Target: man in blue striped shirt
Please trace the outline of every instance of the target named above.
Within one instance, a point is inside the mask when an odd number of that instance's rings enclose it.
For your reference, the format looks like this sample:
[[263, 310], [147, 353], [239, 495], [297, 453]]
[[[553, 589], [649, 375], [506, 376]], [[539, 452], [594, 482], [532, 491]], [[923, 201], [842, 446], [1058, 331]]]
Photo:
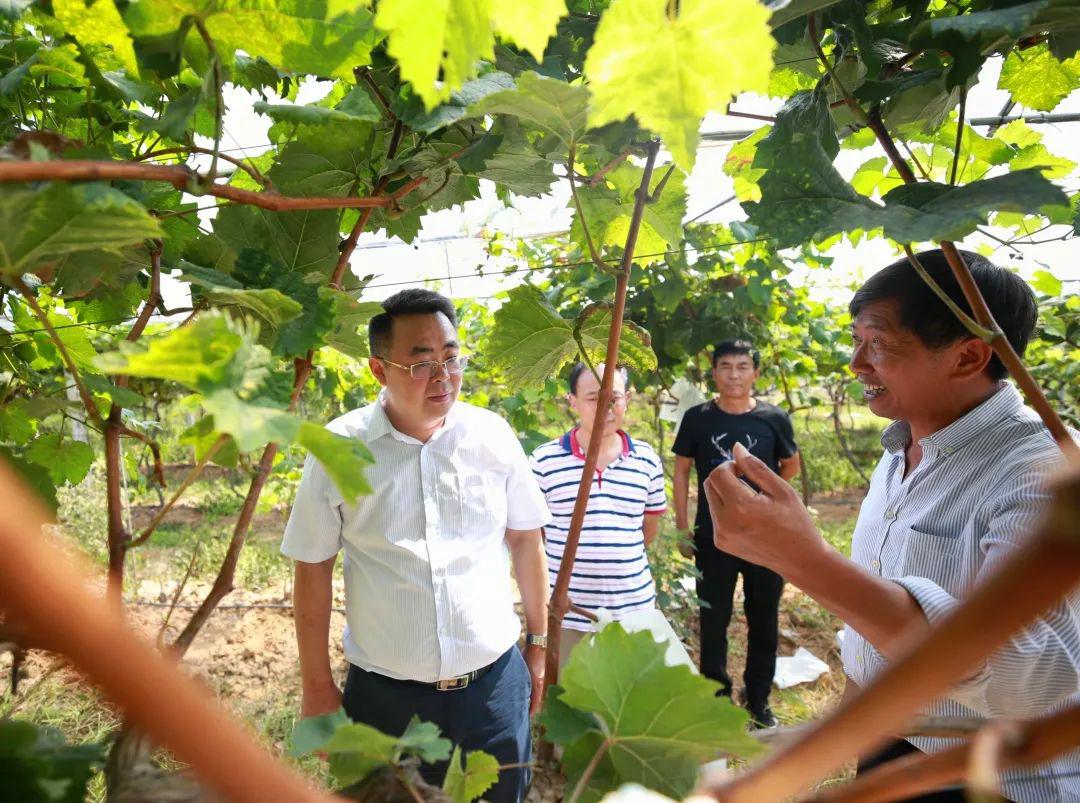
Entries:
[[[850, 366], [864, 386], [864, 397], [873, 413], [893, 420], [881, 437], [885, 451], [874, 473], [854, 531], [851, 560], [825, 544], [797, 495], [743, 449], [736, 447], [735, 461], [713, 470], [706, 484], [717, 547], [773, 568], [847, 623], [842, 653], [845, 673], [855, 686], [866, 685], [908, 642], [945, 618], [975, 586], [1009, 560], [1030, 533], [1050, 498], [1046, 481], [1062, 463], [1062, 454], [1043, 423], [1005, 379], [1008, 372], [985, 341], [971, 335], [904, 259], [876, 273], [856, 293], [850, 305], [854, 351]], [[1080, 603], [1070, 596], [1011, 638], [975, 673], [925, 710], [931, 716], [1035, 718], [1077, 701], [1080, 659]], [[974, 254], [962, 252], [977, 285], [1010, 344], [1022, 355], [1038, 316], [1032, 292], [1019, 277]], [[1080, 752], [1073, 751], [1045, 764], [1003, 774], [1004, 796], [1019, 803], [1080, 800]], [[927, 272], [959, 307], [972, 313], [940, 249], [917, 255]], [[915, 737], [890, 744], [882, 752], [861, 762], [859, 771], [917, 750], [933, 753], [957, 743], [953, 740]], [[963, 801], [963, 790], [949, 788], [918, 800]], [[741, 474], [762, 489], [757, 494], [738, 478]]]
[[[612, 401], [601, 433], [592, 431], [601, 384], [591, 370], [579, 362], [570, 372], [568, 401], [580, 422], [564, 435], [537, 448], [530, 457], [533, 470], [554, 520], [544, 528], [550, 587], [554, 589], [583, 469], [586, 451], [594, 436], [602, 439], [599, 456], [571, 578], [570, 601], [586, 610], [607, 609], [616, 620], [630, 613], [655, 608], [656, 592], [645, 550], [658, 532], [660, 515], [667, 508], [662, 462], [650, 445], [630, 438], [622, 428], [629, 398], [626, 369], [616, 368]], [[590, 619], [572, 611], [564, 618], [560, 649], [560, 665], [564, 665], [574, 645], [593, 629]]]

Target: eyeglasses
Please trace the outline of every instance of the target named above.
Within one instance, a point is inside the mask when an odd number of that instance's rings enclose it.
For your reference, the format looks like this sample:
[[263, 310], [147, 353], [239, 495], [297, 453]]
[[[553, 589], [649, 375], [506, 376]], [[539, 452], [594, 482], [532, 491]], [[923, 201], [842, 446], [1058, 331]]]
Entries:
[[[628, 401], [628, 396], [616, 393], [611, 396], [611, 404], [614, 406], [620, 406], [625, 405]], [[598, 403], [599, 399], [598, 397], [594, 398], [581, 398], [581, 402], [590, 405], [594, 405]]]
[[446, 374], [454, 375], [463, 374], [469, 362], [469, 356], [457, 355], [442, 361], [423, 361], [408, 365], [399, 364], [378, 356], [383, 362], [408, 372], [413, 379], [423, 378], [428, 379], [438, 376], [441, 370], [445, 368]]

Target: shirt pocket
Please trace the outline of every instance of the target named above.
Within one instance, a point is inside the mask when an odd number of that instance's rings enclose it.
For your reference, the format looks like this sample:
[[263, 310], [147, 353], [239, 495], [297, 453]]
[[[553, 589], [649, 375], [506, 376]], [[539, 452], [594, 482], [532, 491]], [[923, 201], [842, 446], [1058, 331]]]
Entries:
[[456, 475], [460, 534], [468, 538], [488, 536], [494, 531], [501, 533], [506, 527], [507, 513], [507, 504], [505, 478], [491, 471]]
[[928, 578], [945, 590], [952, 592], [961, 585], [962, 563], [962, 545], [959, 538], [935, 535], [909, 527], [905, 533], [905, 538], [902, 556], [902, 576], [912, 576]]

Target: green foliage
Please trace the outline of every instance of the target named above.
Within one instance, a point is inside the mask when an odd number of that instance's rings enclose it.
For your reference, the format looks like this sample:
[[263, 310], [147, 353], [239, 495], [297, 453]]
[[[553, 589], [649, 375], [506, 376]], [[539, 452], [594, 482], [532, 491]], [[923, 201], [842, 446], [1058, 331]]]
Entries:
[[426, 762], [444, 761], [451, 756], [451, 743], [440, 736], [438, 727], [414, 717], [402, 735], [398, 737], [385, 734], [369, 725], [350, 721], [340, 708], [336, 713], [300, 720], [293, 733], [290, 753], [295, 756], [317, 751], [326, 752], [329, 756], [331, 773], [340, 785], [350, 785], [363, 779], [374, 771], [388, 765], [396, 765], [404, 756], [415, 756]]
[[54, 483], [58, 485], [63, 483], [76, 484], [86, 476], [93, 461], [93, 449], [86, 443], [66, 438], [59, 434], [53, 435], [42, 435], [30, 443], [26, 452], [26, 458], [46, 469]]
[[[541, 718], [549, 739], [564, 746], [563, 767], [572, 786], [584, 785], [581, 800], [599, 800], [609, 788], [635, 781], [678, 800], [694, 787], [700, 763], [725, 755], [749, 756], [760, 750], [760, 745], [745, 733], [748, 714], [715, 694], [718, 685], [683, 666], [667, 666], [664, 662], [665, 646], [657, 643], [650, 632], [627, 633], [618, 623], [612, 623], [575, 649], [561, 676], [561, 689], [552, 689]], [[590, 774], [585, 773], [597, 752], [603, 754]]]
[[455, 803], [468, 803], [481, 797], [498, 780], [499, 764], [495, 757], [483, 751], [470, 751], [463, 757], [461, 748], [455, 747], [450, 762], [444, 782], [443, 789]]
[[1045, 111], [1051, 111], [1074, 90], [1080, 87], [1080, 57], [1073, 57], [1062, 61], [1055, 57], [1047, 45], [1040, 45], [1027, 51], [1013, 50], [1006, 59], [999, 78], [999, 88], [1007, 90], [1016, 101], [1030, 108]]
[[[659, 134], [679, 165], [688, 172], [694, 164], [701, 121], [707, 111], [720, 108], [739, 92], [766, 90], [775, 44], [769, 31], [767, 9], [755, 0], [687, 0], [676, 7], [663, 0], [615, 0], [600, 21], [584, 67], [593, 96], [588, 118], [591, 126], [600, 126], [634, 116], [645, 127]], [[637, 92], [627, 92], [629, 85], [637, 88]]]
[[[594, 308], [583, 310], [575, 321], [562, 318], [539, 290], [530, 285], [522, 285], [510, 291], [508, 300], [495, 315], [495, 327], [482, 350], [495, 366], [500, 368], [511, 390], [538, 383], [557, 372], [584, 350], [592, 360], [602, 359], [606, 352], [607, 330], [604, 320], [610, 321], [610, 313]], [[656, 362], [647, 335], [641, 328], [625, 324], [620, 344], [620, 361], [646, 370]]]
[[84, 800], [87, 785], [93, 773], [104, 765], [105, 751], [101, 744], [95, 743], [68, 745], [62, 734], [53, 728], [15, 719], [0, 720], [0, 799], [30, 803], [80, 803]]

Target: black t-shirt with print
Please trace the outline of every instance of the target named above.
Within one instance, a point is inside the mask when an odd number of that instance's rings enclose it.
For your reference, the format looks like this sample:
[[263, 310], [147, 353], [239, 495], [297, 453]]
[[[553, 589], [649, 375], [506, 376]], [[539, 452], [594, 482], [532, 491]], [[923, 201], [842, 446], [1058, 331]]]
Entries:
[[710, 532], [712, 527], [703, 486], [706, 478], [713, 468], [731, 459], [731, 452], [737, 441], [777, 473], [780, 460], [794, 456], [798, 451], [789, 414], [776, 406], [757, 399], [755, 408], [746, 413], [734, 414], [723, 411], [713, 399], [686, 411], [680, 424], [672, 450], [677, 456], [694, 458], [698, 481], [699, 500], [696, 523], [698, 529], [705, 527]]

